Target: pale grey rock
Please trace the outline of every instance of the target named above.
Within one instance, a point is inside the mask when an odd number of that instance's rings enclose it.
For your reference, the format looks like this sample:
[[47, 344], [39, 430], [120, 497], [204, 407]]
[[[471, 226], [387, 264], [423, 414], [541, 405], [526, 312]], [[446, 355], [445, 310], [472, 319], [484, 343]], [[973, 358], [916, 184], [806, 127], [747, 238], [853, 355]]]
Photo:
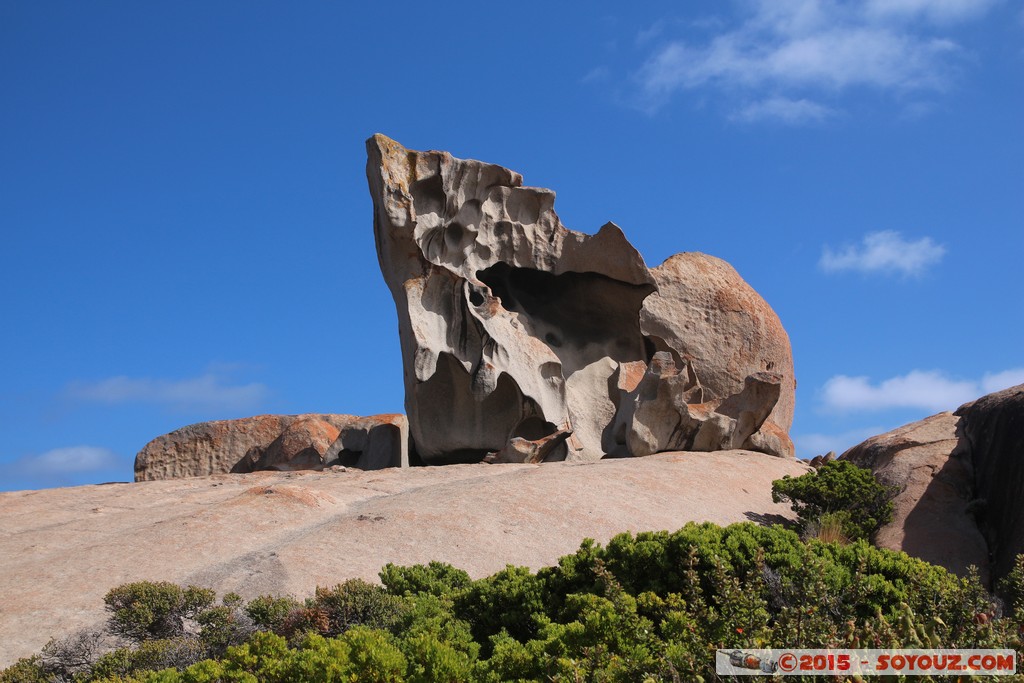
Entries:
[[[794, 384], [789, 340], [772, 310], [726, 263], [703, 255], [680, 255], [651, 271], [615, 224], [608, 223], [594, 236], [565, 229], [553, 209], [554, 192], [524, 186], [520, 174], [492, 164], [455, 158], [446, 152], [409, 150], [379, 134], [369, 140], [367, 173], [374, 205], [374, 228], [380, 266], [397, 305], [410, 433], [417, 454], [427, 463], [475, 462], [517, 440], [536, 441], [560, 432], [569, 432], [565, 449], [556, 449], [548, 459], [592, 460], [628, 447], [629, 434], [617, 434], [624, 383], [640, 381], [656, 351], [669, 352], [676, 364], [695, 375], [701, 392], [684, 397], [698, 404], [709, 401], [726, 411], [695, 418], [705, 429], [698, 442], [719, 449], [726, 443], [791, 457], [793, 448], [786, 433], [791, 423]], [[782, 374], [780, 390], [766, 420], [759, 409], [748, 415], [729, 410], [727, 400], [746, 391], [746, 376], [767, 371]], [[670, 440], [653, 434], [632, 439], [658, 446]], [[672, 395], [679, 380], [670, 380]]]

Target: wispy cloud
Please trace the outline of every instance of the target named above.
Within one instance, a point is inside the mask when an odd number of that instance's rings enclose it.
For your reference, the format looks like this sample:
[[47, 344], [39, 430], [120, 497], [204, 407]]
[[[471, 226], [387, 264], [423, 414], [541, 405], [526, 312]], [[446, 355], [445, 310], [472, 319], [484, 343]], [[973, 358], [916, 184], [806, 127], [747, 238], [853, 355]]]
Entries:
[[[731, 27], [708, 31], [705, 40], [661, 40], [635, 75], [639, 88], [636, 106], [650, 111], [661, 107], [674, 93], [699, 90], [713, 90], [730, 102], [742, 102], [729, 116], [738, 121], [758, 120], [743, 112], [758, 111], [754, 103], [771, 101], [769, 95], [782, 101], [815, 103], [822, 110], [804, 109], [802, 118], [791, 114], [790, 122], [819, 120], [828, 107], [817, 102], [823, 97], [834, 98], [856, 87], [900, 95], [915, 91], [943, 91], [953, 82], [963, 50], [954, 39], [935, 33], [935, 27], [949, 28], [952, 24], [982, 16], [994, 2], [962, 0], [872, 0], [866, 3], [835, 0], [776, 0], [772, 2], [740, 3], [740, 20]], [[657, 24], [641, 35], [651, 43], [663, 33], [664, 25]]]
[[869, 412], [900, 408], [922, 409], [937, 412], [954, 409], [962, 404], [989, 393], [1024, 383], [1024, 368], [1014, 368], [999, 372], [985, 374], [981, 379], [955, 379], [938, 370], [923, 371], [917, 370], [873, 384], [869, 377], [837, 375], [826, 381], [822, 391], [822, 399], [825, 407], [836, 412]]
[[158, 404], [178, 410], [202, 409], [243, 410], [257, 407], [269, 394], [266, 386], [260, 383], [234, 384], [218, 373], [209, 372], [197, 377], [175, 380], [118, 376], [91, 383], [81, 382], [71, 383], [66, 390], [66, 395], [77, 400], [110, 404], [141, 403]]
[[605, 81], [610, 77], [611, 73], [607, 67], [603, 66], [599, 66], [592, 69], [583, 76], [580, 81], [582, 83], [593, 83]]
[[884, 427], [876, 425], [862, 428], [849, 430], [834, 434], [815, 433], [799, 434], [794, 434], [793, 439], [799, 456], [808, 458], [834, 451], [837, 455], [842, 453], [849, 448], [873, 436], [887, 431]]
[[23, 457], [11, 465], [13, 469], [22, 474], [35, 477], [84, 473], [117, 467], [120, 463], [115, 453], [109, 449], [95, 446], [80, 445], [49, 450], [39, 455]]
[[1024, 368], [1017, 368], [995, 373], [987, 373], [981, 380], [980, 385], [983, 393], [986, 394], [996, 392], [1011, 387], [1024, 384]]
[[889, 19], [911, 21], [922, 19], [938, 24], [948, 24], [977, 18], [983, 15], [1001, 0], [866, 0], [865, 11], [868, 16], [881, 19]]
[[849, 245], [837, 250], [825, 246], [818, 266], [826, 272], [857, 271], [868, 273], [896, 273], [908, 276], [920, 275], [930, 266], [937, 264], [942, 258], [946, 251], [945, 247], [926, 237], [913, 241], [905, 240], [900, 233], [893, 231], [872, 232], [864, 237], [860, 246]]
[[767, 120], [772, 120], [791, 125], [813, 122], [820, 122], [832, 116], [837, 112], [830, 108], [806, 99], [793, 100], [782, 97], [773, 97], [748, 104], [730, 117], [731, 119], [748, 123]]

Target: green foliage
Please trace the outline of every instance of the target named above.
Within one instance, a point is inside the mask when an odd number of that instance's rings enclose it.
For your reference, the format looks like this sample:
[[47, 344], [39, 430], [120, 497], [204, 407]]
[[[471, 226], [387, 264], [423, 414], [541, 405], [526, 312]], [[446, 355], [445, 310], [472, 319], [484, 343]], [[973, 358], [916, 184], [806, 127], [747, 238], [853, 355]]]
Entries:
[[32, 657], [19, 659], [15, 664], [0, 672], [0, 683], [50, 683], [56, 679], [46, 672], [38, 655]]
[[205, 658], [206, 650], [198, 639], [186, 636], [169, 639], [148, 640], [139, 644], [136, 648], [126, 647], [116, 649], [102, 656], [92, 667], [90, 676], [94, 679], [100, 679], [131, 676], [141, 672], [155, 671], [167, 668], [185, 668]]
[[1000, 583], [999, 588], [1006, 602], [1010, 614], [1018, 624], [1024, 626], [1024, 555], [1018, 555], [1011, 571]]
[[849, 540], [868, 538], [879, 528], [892, 520], [892, 505], [889, 490], [877, 482], [871, 471], [857, 466], [846, 460], [836, 460], [827, 463], [816, 470], [797, 477], [786, 476], [772, 483], [772, 496], [775, 503], [789, 501], [793, 510], [798, 516], [806, 529], [824, 524], [837, 530]]
[[282, 630], [291, 613], [301, 608], [301, 603], [289, 597], [261, 596], [252, 600], [244, 607], [244, 611], [256, 628], [278, 632]]
[[727, 527], [690, 523], [678, 531], [620, 534], [603, 547], [589, 540], [575, 553], [536, 573], [513, 566], [478, 581], [441, 562], [403, 568], [390, 565], [381, 572], [384, 588], [353, 580], [321, 590], [304, 603], [265, 596], [246, 603], [232, 594], [213, 607], [213, 595], [159, 584], [132, 584], [113, 591], [110, 603], [128, 614], [110, 627], [137, 634], [159, 630], [151, 625], [180, 619], [187, 631], [168, 638], [145, 637], [96, 657], [94, 635], [55, 641], [39, 657], [23, 660], [0, 674], [0, 683], [298, 683], [309, 681], [459, 682], [538, 681], [717, 681], [713, 668], [715, 648], [816, 647], [1022, 648], [1019, 616], [1024, 608], [1024, 556], [1003, 587], [1018, 611], [1016, 618], [998, 618], [991, 598], [974, 578], [962, 579], [908, 555], [876, 549], [863, 540], [844, 545], [801, 540], [795, 532], [746, 523]]
[[213, 591], [193, 586], [184, 589], [170, 582], [148, 582], [144, 581], [122, 585], [109, 591], [104, 598], [107, 611], [111, 613], [108, 628], [114, 634], [138, 642], [148, 639], [172, 638], [184, 633], [185, 620], [193, 618], [213, 603], [215, 596]]
[[331, 636], [342, 634], [354, 626], [364, 626], [374, 629], [392, 630], [401, 622], [407, 609], [406, 601], [389, 593], [381, 587], [366, 582], [360, 579], [350, 579], [330, 589], [324, 588], [317, 588], [314, 599], [307, 603], [307, 611], [318, 619], [313, 625], [322, 635]]
[[451, 596], [470, 585], [471, 581], [468, 573], [449, 564], [433, 561], [426, 565], [415, 565], [407, 567], [397, 566], [391, 563], [387, 564], [380, 573], [381, 581], [390, 594], [401, 596], [414, 596], [425, 593], [441, 597]]
[[483, 649], [488, 650], [488, 638], [504, 630], [519, 640], [527, 640], [537, 633], [538, 624], [533, 615], [545, 613], [544, 580], [531, 573], [528, 568], [509, 566], [491, 576], [473, 583], [455, 598], [454, 605], [455, 614], [469, 623], [475, 640], [485, 644]]

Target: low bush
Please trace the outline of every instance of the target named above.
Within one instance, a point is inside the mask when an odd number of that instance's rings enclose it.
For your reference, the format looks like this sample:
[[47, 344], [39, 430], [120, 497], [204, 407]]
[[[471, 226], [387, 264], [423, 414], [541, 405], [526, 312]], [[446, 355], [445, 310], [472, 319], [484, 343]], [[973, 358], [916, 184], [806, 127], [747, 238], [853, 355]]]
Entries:
[[834, 460], [813, 471], [797, 477], [788, 475], [772, 483], [772, 498], [775, 503], [789, 501], [806, 532], [827, 529], [828, 540], [847, 540], [868, 539], [883, 525], [892, 520], [893, 507], [890, 499], [893, 492], [879, 483], [870, 470], [861, 468], [846, 460]]
[[[0, 674], [0, 683], [34, 683], [60, 681], [118, 683], [171, 683], [345, 681], [471, 682], [573, 680], [634, 682], [718, 680], [713, 670], [716, 648], [831, 647], [1021, 648], [1021, 600], [1014, 615], [1001, 617], [976, 579], [963, 579], [907, 555], [874, 548], [862, 540], [845, 545], [802, 540], [794, 531], [745, 523], [727, 527], [692, 523], [675, 532], [620, 534], [604, 546], [586, 540], [575, 553], [536, 573], [512, 566], [479, 581], [443, 563], [382, 569], [383, 588], [354, 580], [321, 590], [302, 604], [290, 598], [259, 597], [247, 603], [231, 595], [214, 607], [212, 597], [190, 602], [207, 606], [184, 622], [186, 632], [170, 638], [137, 637], [152, 630], [150, 617], [111, 621], [111, 632], [125, 632], [125, 622], [139, 625], [125, 645], [84, 663], [70, 675], [47, 668], [45, 657], [26, 658]], [[177, 605], [167, 613], [192, 614], [179, 601], [153, 597], [179, 594], [163, 585], [154, 590], [134, 585], [111, 594], [144, 596], [156, 605]], [[1005, 588], [1015, 599], [1024, 589], [1024, 556]]]
[[184, 633], [186, 621], [194, 618], [213, 603], [215, 596], [212, 590], [191, 586], [184, 588], [168, 582], [144, 582], [128, 583], [113, 589], [104, 597], [106, 608], [110, 614], [108, 629], [114, 634], [136, 642], [152, 639], [174, 638]]

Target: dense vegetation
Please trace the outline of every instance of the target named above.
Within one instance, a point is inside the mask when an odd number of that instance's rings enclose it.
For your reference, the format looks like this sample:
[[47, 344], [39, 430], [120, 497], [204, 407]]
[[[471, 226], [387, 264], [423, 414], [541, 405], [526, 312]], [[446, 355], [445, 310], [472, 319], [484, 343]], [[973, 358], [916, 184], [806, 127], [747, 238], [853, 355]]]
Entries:
[[[104, 598], [109, 617], [105, 632], [85, 632], [49, 643], [41, 653], [0, 672], [0, 683], [300, 683], [306, 681], [426, 682], [491, 681], [713, 681], [716, 648], [994, 647], [1020, 649], [1024, 622], [1024, 555], [1002, 586], [1009, 609], [1006, 615], [974, 578], [964, 579], [902, 553], [879, 550], [863, 540], [892, 516], [885, 490], [867, 472], [840, 461], [803, 476], [775, 481], [772, 496], [793, 502], [808, 540], [779, 526], [690, 524], [678, 531], [619, 535], [603, 547], [587, 539], [577, 552], [536, 573], [513, 565], [487, 578], [473, 580], [463, 571], [441, 562], [409, 567], [387, 566], [380, 572], [381, 586], [352, 579], [301, 601], [288, 597], [262, 596], [247, 602], [231, 593], [216, 603], [214, 591], [162, 582], [134, 582], [112, 589]], [[841, 528], [832, 536], [821, 532], [837, 521]]]
[[[352, 579], [301, 602], [290, 598], [262, 597], [246, 602], [232, 594], [215, 603], [212, 591], [163, 583], [133, 583], [111, 590], [105, 600], [110, 619], [106, 634], [84, 634], [48, 644], [40, 655], [20, 662], [0, 674], [1, 682], [83, 681], [167, 683], [345, 681], [714, 681], [714, 650], [721, 647], [1020, 647], [1024, 585], [1024, 556], [1006, 587], [1017, 611], [1002, 618], [977, 581], [959, 579], [944, 570], [899, 553], [876, 549], [862, 540], [848, 545], [801, 540], [794, 531], [745, 523], [724, 527], [690, 524], [678, 531], [619, 535], [603, 547], [586, 540], [576, 553], [536, 573], [510, 566], [490, 577], [472, 581], [465, 572], [441, 563], [408, 567], [386, 566], [380, 574], [383, 587]], [[100, 654], [102, 639], [117, 637], [121, 647]]]
[[846, 460], [829, 461], [816, 470], [797, 477], [786, 476], [772, 483], [772, 496], [775, 503], [789, 501], [806, 534], [821, 537], [825, 540], [845, 540], [869, 539], [882, 525], [892, 521], [893, 507], [891, 500], [892, 492], [878, 482], [870, 470], [861, 468]]

